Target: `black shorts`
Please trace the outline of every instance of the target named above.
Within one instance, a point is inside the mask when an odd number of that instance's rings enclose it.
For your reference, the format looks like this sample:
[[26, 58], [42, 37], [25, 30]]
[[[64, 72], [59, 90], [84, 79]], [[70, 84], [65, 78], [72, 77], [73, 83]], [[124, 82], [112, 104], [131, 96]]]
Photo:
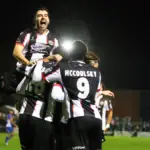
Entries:
[[19, 134], [20, 142], [22, 150], [52, 150], [54, 149], [54, 145], [52, 125], [51, 123], [41, 119], [39, 119], [29, 115], [21, 114], [19, 118]]
[[67, 127], [66, 124], [61, 123], [62, 113], [62, 103], [58, 102], [56, 102], [55, 105], [55, 109], [53, 117], [53, 126], [54, 124], [53, 128], [54, 126], [55, 139], [56, 143], [55, 141], [55, 150], [68, 150], [68, 147], [66, 147], [67, 145], [67, 135], [65, 131]]
[[68, 143], [72, 144], [68, 147], [70, 147], [70, 149], [74, 149], [79, 150], [77, 149], [84, 150], [101, 150], [101, 144], [103, 131], [102, 130], [102, 124], [101, 120], [93, 117], [88, 117], [89, 116], [85, 117], [79, 117], [72, 119], [70, 119], [68, 123], [70, 132], [70, 141]]
[[70, 142], [69, 139], [70, 138], [69, 134], [68, 125], [60, 122], [59, 125], [59, 131], [58, 129], [56, 133], [55, 131], [56, 144], [56, 148], [54, 149], [59, 150], [68, 150], [69, 146], [68, 142]]

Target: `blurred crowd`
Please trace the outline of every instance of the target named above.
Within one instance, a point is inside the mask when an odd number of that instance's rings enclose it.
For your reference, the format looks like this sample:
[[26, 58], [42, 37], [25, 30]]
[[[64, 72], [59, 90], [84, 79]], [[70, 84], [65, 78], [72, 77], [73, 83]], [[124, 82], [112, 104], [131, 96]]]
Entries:
[[120, 132], [124, 131], [133, 132], [135, 130], [137, 130], [143, 132], [150, 132], [150, 120], [145, 121], [145, 120], [140, 119], [140, 121], [132, 121], [132, 118], [130, 116], [124, 117], [122, 117], [114, 116], [112, 120], [111, 125], [110, 131], [120, 131]]
[[[142, 119], [139, 121], [132, 121], [132, 118], [128, 116], [126, 117], [122, 117], [114, 116], [111, 122], [111, 126], [109, 130], [110, 131], [117, 131], [121, 132], [123, 131], [134, 132], [132, 131], [137, 130], [143, 132], [150, 132], [150, 120], [144, 121]], [[0, 114], [0, 132], [5, 131], [6, 118], [7, 114], [1, 113]]]

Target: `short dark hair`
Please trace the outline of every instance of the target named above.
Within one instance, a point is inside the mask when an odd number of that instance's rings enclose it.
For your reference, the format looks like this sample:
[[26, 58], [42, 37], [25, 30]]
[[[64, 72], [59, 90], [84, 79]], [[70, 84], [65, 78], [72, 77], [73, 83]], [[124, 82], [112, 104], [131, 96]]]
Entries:
[[88, 50], [87, 46], [86, 45], [83, 41], [79, 40], [77, 40], [73, 42], [73, 48], [70, 53], [70, 58], [73, 60], [84, 60], [85, 57]]
[[44, 11], [44, 10], [49, 13], [47, 14], [50, 15], [49, 12], [48, 8], [44, 6], [41, 6], [37, 8], [35, 14], [36, 16], [37, 11], [41, 10]]
[[61, 55], [63, 58], [63, 60], [69, 60], [69, 55], [65, 48], [62, 46], [58, 46], [58, 47], [54, 49], [52, 54], [54, 55], [57, 54]]

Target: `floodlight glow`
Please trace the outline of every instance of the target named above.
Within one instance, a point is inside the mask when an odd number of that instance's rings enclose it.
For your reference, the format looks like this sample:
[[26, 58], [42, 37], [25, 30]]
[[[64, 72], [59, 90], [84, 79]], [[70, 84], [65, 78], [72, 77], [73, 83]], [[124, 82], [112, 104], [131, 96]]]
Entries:
[[67, 50], [71, 50], [73, 47], [72, 42], [70, 41], [66, 41], [61, 45]]

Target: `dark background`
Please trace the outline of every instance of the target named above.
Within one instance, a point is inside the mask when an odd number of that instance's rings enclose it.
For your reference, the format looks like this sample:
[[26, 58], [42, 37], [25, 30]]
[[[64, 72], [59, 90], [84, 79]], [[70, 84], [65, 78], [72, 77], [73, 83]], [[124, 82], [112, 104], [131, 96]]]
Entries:
[[142, 0], [135, 0], [137, 1], [129, 0], [112, 0], [97, 0], [87, 1], [89, 0], [61, 1], [52, 0], [44, 1], [35, 0], [25, 1], [19, 1], [15, 0], [13, 1], [5, 1], [1, 4], [1, 8], [0, 12], [1, 16], [0, 27], [1, 31], [0, 42], [1, 47], [0, 52], [0, 71], [1, 75], [4, 71], [11, 69], [13, 64], [15, 64], [15, 60], [12, 56], [12, 52], [14, 47], [15, 40], [21, 31], [31, 26], [32, 24], [32, 18], [36, 8], [42, 5], [46, 6], [50, 10], [51, 18], [51, 23], [50, 28], [60, 35], [66, 37], [66, 36], [71, 37], [75, 36], [77, 38], [83, 39], [88, 45], [90, 50], [94, 51], [99, 55], [101, 59], [101, 63], [100, 67], [102, 74], [102, 78], [107, 86], [108, 87], [114, 89], [149, 89], [149, 74], [149, 26], [149, 9], [146, 3]]

